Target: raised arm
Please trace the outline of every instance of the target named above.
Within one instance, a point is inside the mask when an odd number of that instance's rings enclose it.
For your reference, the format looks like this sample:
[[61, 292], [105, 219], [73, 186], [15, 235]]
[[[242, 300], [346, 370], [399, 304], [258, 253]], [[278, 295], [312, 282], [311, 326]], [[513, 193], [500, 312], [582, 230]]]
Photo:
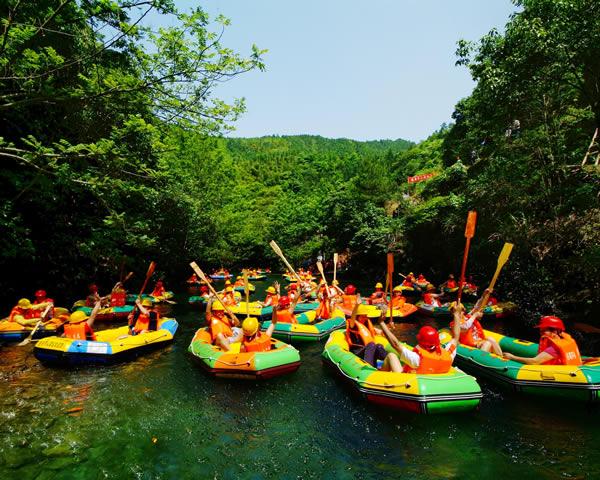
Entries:
[[97, 301], [89, 317], [86, 322], [90, 328], [92, 327], [94, 323], [99, 310], [100, 310], [101, 306], [101, 300]]

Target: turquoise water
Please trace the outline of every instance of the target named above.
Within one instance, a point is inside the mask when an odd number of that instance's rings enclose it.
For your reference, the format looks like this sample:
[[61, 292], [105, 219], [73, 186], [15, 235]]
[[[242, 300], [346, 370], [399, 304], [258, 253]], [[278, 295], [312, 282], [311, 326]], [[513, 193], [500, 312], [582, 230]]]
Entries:
[[[428, 417], [386, 410], [366, 404], [321, 364], [322, 344], [299, 345], [303, 366], [294, 374], [264, 383], [217, 380], [205, 375], [185, 352], [195, 330], [203, 321], [201, 313], [186, 304], [188, 293], [177, 295], [178, 305], [168, 308], [181, 324], [173, 345], [132, 362], [113, 367], [70, 370], [45, 368], [33, 356], [31, 347], [2, 347], [0, 358], [0, 478], [47, 479], [139, 478], [144, 479], [322, 478], [339, 479], [372, 478], [542, 478], [600, 478], [600, 409], [579, 404], [555, 403], [502, 392], [496, 386], [482, 383], [484, 397], [480, 410], [466, 414]], [[412, 342], [419, 323], [397, 324], [396, 334]], [[511, 331], [513, 320], [495, 326]], [[255, 282], [260, 292], [269, 284]], [[600, 353], [584, 350], [587, 355]]]

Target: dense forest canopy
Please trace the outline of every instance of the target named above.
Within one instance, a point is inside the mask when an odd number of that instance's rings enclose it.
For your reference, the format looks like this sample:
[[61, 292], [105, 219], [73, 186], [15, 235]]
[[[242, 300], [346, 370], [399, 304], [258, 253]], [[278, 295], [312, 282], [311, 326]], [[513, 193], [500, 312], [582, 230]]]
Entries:
[[[396, 252], [400, 268], [424, 272], [438, 280], [459, 267], [467, 209], [477, 209], [479, 221], [470, 264], [482, 283], [488, 277], [504, 240], [516, 243], [509, 273], [499, 288], [507, 295], [520, 295], [520, 301], [548, 303], [577, 292], [581, 299], [591, 299], [600, 282], [600, 217], [598, 168], [580, 165], [595, 129], [600, 125], [600, 6], [594, 0], [523, 0], [502, 34], [494, 30], [477, 42], [458, 42], [457, 65], [468, 68], [476, 82], [472, 95], [457, 102], [452, 122], [416, 145], [402, 139], [364, 142], [308, 136], [273, 136], [249, 139], [224, 137], [244, 108], [243, 98], [227, 105], [215, 96], [216, 85], [252, 69], [264, 69], [266, 51], [252, 45], [245, 56], [225, 47], [227, 18], [211, 19], [199, 8], [185, 14], [165, 0], [147, 2], [43, 0], [38, 2], [6, 1], [1, 8], [0, 45], [0, 230], [0, 258], [4, 271], [1, 290], [4, 304], [44, 286], [56, 297], [73, 298], [90, 280], [113, 283], [121, 267], [141, 273], [153, 258], [170, 281], [181, 280], [188, 272], [187, 261], [194, 259], [207, 266], [279, 265], [267, 242], [275, 238], [297, 265], [321, 253], [348, 252], [354, 271], [370, 275], [383, 271], [385, 252]], [[173, 26], [154, 31], [143, 25], [149, 11], [171, 17]], [[409, 186], [406, 176], [434, 172], [433, 179]]]

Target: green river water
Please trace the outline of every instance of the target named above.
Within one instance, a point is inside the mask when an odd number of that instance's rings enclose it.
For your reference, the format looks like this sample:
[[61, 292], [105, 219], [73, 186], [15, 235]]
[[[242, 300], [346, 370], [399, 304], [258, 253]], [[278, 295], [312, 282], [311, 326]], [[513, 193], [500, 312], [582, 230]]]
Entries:
[[[203, 315], [187, 304], [188, 292], [182, 292], [169, 312], [180, 324], [173, 345], [119, 366], [67, 370], [42, 367], [34, 357], [32, 347], [5, 346], [0, 349], [0, 479], [144, 479], [325, 478], [329, 479], [382, 478], [518, 478], [523, 479], [600, 478], [600, 411], [596, 407], [517, 396], [480, 381], [484, 394], [480, 410], [460, 415], [422, 416], [386, 410], [367, 404], [321, 364], [322, 343], [299, 345], [303, 364], [296, 373], [264, 383], [218, 380], [205, 375], [185, 352], [194, 332], [203, 322]], [[411, 343], [421, 320], [415, 317], [410, 324], [396, 324], [396, 334]], [[495, 326], [513, 334], [518, 317]], [[268, 284], [256, 282], [258, 299]], [[583, 354], [600, 354], [586, 349], [582, 345]]]

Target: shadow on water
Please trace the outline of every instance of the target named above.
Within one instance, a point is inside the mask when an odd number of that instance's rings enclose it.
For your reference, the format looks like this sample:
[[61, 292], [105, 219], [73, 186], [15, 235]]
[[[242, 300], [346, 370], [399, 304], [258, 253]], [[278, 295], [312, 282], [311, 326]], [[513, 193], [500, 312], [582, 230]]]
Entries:
[[[520, 396], [500, 390], [496, 385], [481, 382], [485, 397], [479, 411], [454, 415], [420, 416], [377, 408], [353, 393], [337, 376], [331, 375], [321, 361], [322, 343], [299, 345], [303, 364], [295, 374], [265, 382], [214, 379], [201, 370], [186, 352], [194, 330], [204, 323], [202, 314], [186, 303], [188, 293], [177, 296], [178, 304], [167, 308], [181, 323], [173, 344], [128, 363], [105, 368], [54, 369], [41, 366], [32, 355], [32, 347], [2, 346], [0, 357], [0, 478], [46, 479], [133, 478], [219, 478], [286, 479], [299, 478], [358, 479], [383, 478], [542, 478], [600, 478], [598, 408]], [[423, 320], [415, 318], [409, 323], [396, 324], [396, 334], [411, 343]], [[518, 319], [494, 323], [492, 328], [512, 333], [522, 330]], [[269, 283], [257, 282], [258, 299]]]

